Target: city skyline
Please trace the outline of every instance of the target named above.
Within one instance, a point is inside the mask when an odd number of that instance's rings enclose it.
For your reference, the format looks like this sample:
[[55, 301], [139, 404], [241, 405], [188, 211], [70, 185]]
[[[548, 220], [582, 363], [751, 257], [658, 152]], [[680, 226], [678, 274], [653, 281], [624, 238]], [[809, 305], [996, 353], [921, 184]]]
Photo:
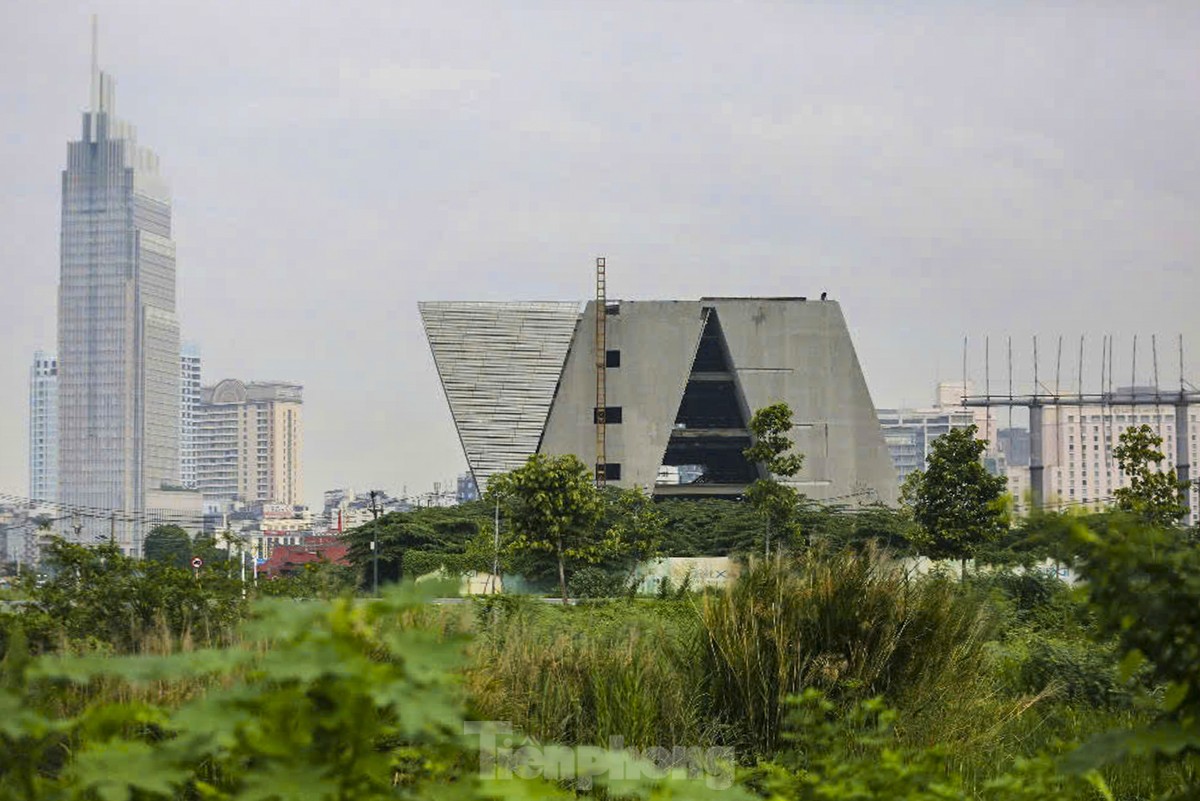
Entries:
[[[480, 8], [464, 17], [427, 6], [394, 17], [384, 6], [358, 6], [310, 27], [266, 7], [249, 13], [235, 32], [219, 7], [166, 10], [101, 5], [106, 65], [122, 77], [124, 106], [163, 156], [174, 185], [183, 326], [204, 348], [207, 374], [277, 377], [305, 384], [308, 486], [422, 485], [464, 466], [419, 326], [416, 301], [473, 297], [571, 299], [588, 295], [592, 257], [608, 255], [613, 295], [625, 298], [719, 294], [814, 295], [826, 289], [845, 306], [875, 406], [925, 405], [931, 383], [958, 378], [962, 335], [971, 334], [977, 385], [983, 335], [1093, 334], [1186, 336], [1188, 376], [1195, 378], [1200, 332], [1189, 307], [1198, 285], [1196, 113], [1186, 78], [1198, 15], [1177, 7], [1112, 13], [1047, 9], [865, 12], [850, 10], [697, 7], [687, 18], [656, 9], [630, 23], [618, 7], [573, 19]], [[14, 133], [0, 160], [0, 229], [13, 245], [2, 268], [21, 290], [0, 301], [13, 353], [0, 356], [0, 440], [25, 443], [29, 353], [54, 349], [54, 265], [58, 259], [56, 175], [87, 69], [86, 16], [19, 2], [6, 7], [0, 70]], [[0, 488], [27, 486], [24, 448], [0, 452]], [[671, 31], [669, 53], [637, 46], [651, 31]], [[721, 46], [712, 29], [756, 47]], [[625, 67], [589, 54], [627, 53]]]

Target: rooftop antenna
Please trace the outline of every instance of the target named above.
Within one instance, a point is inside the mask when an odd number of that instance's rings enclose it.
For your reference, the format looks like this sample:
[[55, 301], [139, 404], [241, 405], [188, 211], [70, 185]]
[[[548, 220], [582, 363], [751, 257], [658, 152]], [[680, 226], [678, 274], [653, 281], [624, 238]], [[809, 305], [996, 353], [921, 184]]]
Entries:
[[1055, 395], [1055, 400], [1057, 404], [1060, 394], [1061, 362], [1062, 354], [1062, 348], [1063, 338], [1060, 333], [1058, 340], [1056, 366]]
[[1108, 386], [1107, 388], [1110, 399], [1113, 394], [1113, 387], [1114, 373], [1113, 366], [1114, 336], [1109, 334], [1110, 344], [1108, 356]]
[[1009, 401], [1013, 399], [1014, 390], [1013, 383], [1012, 356], [1012, 345], [1011, 336], [1009, 336], [1007, 340], [1007, 352], [1008, 372], [1009, 394]]
[[1136, 332], [1133, 336], [1132, 362], [1131, 379], [1131, 396], [1136, 394], [1133, 390], [1136, 385], [1136, 374], [1137, 352], [1137, 335]]
[[967, 392], [967, 361], [968, 337], [964, 335], [963, 348], [962, 371], [962, 393], [965, 399]]
[[1156, 339], [1156, 334], [1152, 334], [1151, 343], [1152, 341], [1152, 349], [1153, 371], [1155, 388], [1156, 406], [1160, 399], [1159, 378]]
[[[1012, 403], [1014, 390], [1013, 383], [1012, 356], [1012, 341], [1010, 335], [1007, 339], [1007, 360], [1008, 372], [1009, 394], [1008, 421], [1010, 429], [1012, 426]], [[987, 420], [990, 430], [991, 414], [990, 406], [987, 410]], [[985, 436], [990, 436], [990, 431], [985, 431]]]
[[1081, 334], [1080, 338], [1079, 359], [1077, 374], [1078, 403], [1082, 404], [1082, 398], [1083, 394], [1082, 390], [1083, 386], [1082, 377], [1082, 368], [1084, 353], [1084, 335]]
[[98, 15], [94, 14], [91, 17], [91, 64], [90, 97], [90, 110], [97, 113], [100, 109], [100, 73], [98, 63]]
[[1183, 344], [1183, 338], [1182, 334], [1179, 334], [1178, 342], [1179, 362], [1179, 368], [1180, 390], [1181, 398], [1185, 390], [1184, 367]]
[[[985, 336], [985, 395], [990, 402], [990, 336]], [[964, 381], [964, 393], [965, 391], [965, 379]]]
[[1106, 387], [1106, 373], [1108, 361], [1108, 355], [1111, 351], [1111, 340], [1109, 335], [1103, 335], [1102, 343], [1100, 393], [1103, 397]]
[[1039, 390], [1039, 359], [1037, 339], [1036, 333], [1033, 337], [1033, 353], [1034, 361], [1033, 365], [1034, 377], [1034, 397], [1037, 397]]

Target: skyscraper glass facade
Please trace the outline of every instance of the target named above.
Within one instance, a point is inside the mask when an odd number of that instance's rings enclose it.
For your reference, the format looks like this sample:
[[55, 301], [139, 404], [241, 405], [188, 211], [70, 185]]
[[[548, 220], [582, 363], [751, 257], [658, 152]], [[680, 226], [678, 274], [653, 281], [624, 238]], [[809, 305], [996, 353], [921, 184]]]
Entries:
[[[122, 512], [114, 527], [117, 541], [127, 552], [139, 553], [143, 531], [136, 517], [145, 510], [145, 492], [180, 483], [180, 347], [175, 294], [175, 248], [171, 236], [171, 205], [167, 188], [158, 173], [157, 156], [137, 145], [135, 130], [116, 117], [113, 81], [93, 66], [90, 110], [83, 114], [81, 138], [68, 144], [67, 168], [62, 175], [61, 267], [59, 289], [59, 501], [65, 505]], [[110, 533], [109, 521], [98, 515], [83, 517], [80, 535], [85, 541]]]

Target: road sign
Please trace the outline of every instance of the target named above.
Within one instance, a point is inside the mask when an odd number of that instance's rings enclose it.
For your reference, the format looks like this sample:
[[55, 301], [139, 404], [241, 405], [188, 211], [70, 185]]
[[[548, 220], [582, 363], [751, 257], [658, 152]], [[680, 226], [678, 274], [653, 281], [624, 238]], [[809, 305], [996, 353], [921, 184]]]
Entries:
[[191, 565], [193, 568], [198, 570], [203, 564], [203, 559], [197, 556], [192, 558]]

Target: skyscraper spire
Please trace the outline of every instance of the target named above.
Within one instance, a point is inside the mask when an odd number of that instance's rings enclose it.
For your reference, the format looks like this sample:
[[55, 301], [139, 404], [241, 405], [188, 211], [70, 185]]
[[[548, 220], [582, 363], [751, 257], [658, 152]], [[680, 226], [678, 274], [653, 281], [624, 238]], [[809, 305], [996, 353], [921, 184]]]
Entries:
[[98, 15], [94, 14], [91, 17], [91, 65], [90, 88], [90, 98], [89, 111], [98, 112], [100, 99], [100, 72], [98, 64]]

